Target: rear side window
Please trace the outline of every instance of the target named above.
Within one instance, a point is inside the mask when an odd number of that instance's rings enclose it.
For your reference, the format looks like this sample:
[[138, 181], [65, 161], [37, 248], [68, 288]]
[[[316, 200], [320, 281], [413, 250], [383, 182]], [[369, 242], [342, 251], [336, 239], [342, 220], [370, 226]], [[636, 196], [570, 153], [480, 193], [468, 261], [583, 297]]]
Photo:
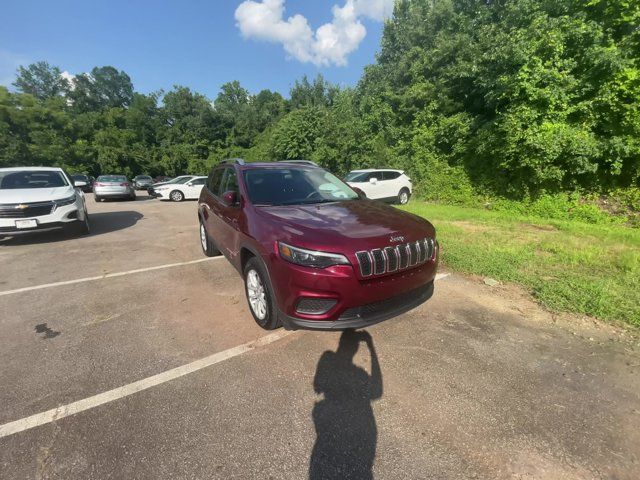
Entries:
[[220, 168], [216, 168], [211, 172], [207, 181], [207, 187], [210, 192], [214, 195], [218, 196], [224, 171], [224, 169]]
[[193, 185], [204, 185], [207, 180], [206, 178], [197, 178], [199, 179], [195, 179], [190, 183]]
[[383, 179], [386, 180], [393, 180], [398, 178], [401, 174], [400, 172], [388, 171], [384, 171], [383, 174]]

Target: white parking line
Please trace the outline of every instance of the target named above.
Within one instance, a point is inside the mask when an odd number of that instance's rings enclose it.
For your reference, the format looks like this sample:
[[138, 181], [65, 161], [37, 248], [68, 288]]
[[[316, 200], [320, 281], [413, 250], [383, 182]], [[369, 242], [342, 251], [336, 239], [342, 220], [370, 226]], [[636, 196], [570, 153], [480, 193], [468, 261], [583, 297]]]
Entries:
[[[102, 405], [167, 382], [235, 357], [259, 347], [270, 344], [295, 332], [282, 329], [253, 341], [211, 355], [193, 362], [100, 394], [96, 395], [15, 421], [0, 425], [0, 438], [4, 437], [46, 424]], [[159, 267], [151, 267], [151, 269], [163, 268], [209, 260], [205, 259]], [[449, 276], [449, 273], [441, 273], [436, 275], [435, 280], [440, 280]], [[146, 271], [150, 269], [142, 269], [129, 272]], [[120, 275], [129, 274], [126, 272], [121, 272]], [[96, 277], [97, 280], [105, 277]]]
[[254, 349], [274, 342], [295, 332], [292, 331], [280, 330], [254, 341], [225, 350], [193, 362], [129, 384], [65, 405], [12, 422], [0, 426], [0, 438], [4, 437], [58, 420], [96, 407], [170, 381], [240, 355]]
[[108, 273], [100, 276], [88, 277], [71, 280], [38, 285], [10, 290], [0, 291], [0, 296], [2, 296], [24, 292], [80, 283], [88, 282], [123, 276], [139, 273], [158, 270], [199, 263], [212, 260], [225, 258], [222, 256], [218, 256], [216, 257], [209, 257], [190, 261], [167, 264], [156, 266], [143, 268], [121, 272]]

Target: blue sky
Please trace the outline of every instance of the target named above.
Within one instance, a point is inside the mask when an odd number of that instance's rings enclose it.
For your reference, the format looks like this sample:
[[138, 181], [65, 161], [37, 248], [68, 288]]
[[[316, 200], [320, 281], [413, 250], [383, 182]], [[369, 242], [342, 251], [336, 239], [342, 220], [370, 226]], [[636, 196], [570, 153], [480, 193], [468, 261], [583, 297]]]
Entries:
[[[4, 20], [0, 35], [0, 84], [10, 85], [18, 65], [44, 60], [73, 74], [89, 71], [93, 66], [111, 65], [128, 72], [137, 91], [148, 92], [161, 89], [169, 90], [174, 84], [185, 85], [213, 99], [224, 82], [238, 80], [253, 93], [267, 87], [286, 95], [295, 80], [305, 74], [313, 77], [321, 72], [329, 81], [343, 85], [354, 85], [360, 77], [364, 66], [373, 62], [380, 43], [382, 23], [379, 13], [366, 13], [372, 6], [392, 4], [392, 0], [285, 0], [282, 22], [271, 15], [283, 0], [258, 0], [248, 3], [241, 0], [156, 1], [38, 0], [4, 0], [2, 9]], [[322, 33], [342, 35], [334, 48], [349, 44], [352, 50], [346, 53], [323, 49], [317, 28], [330, 22], [331, 28]], [[305, 19], [313, 33], [312, 45], [299, 35]], [[242, 12], [242, 32], [236, 24], [236, 11], [241, 3], [250, 4]], [[341, 8], [338, 21], [331, 8], [336, 4]], [[303, 15], [295, 23], [288, 20], [294, 14]], [[366, 28], [366, 36], [360, 41], [362, 27]], [[296, 47], [293, 55], [284, 51]], [[306, 56], [312, 58], [306, 62], [300, 61]], [[338, 65], [342, 60], [347, 62], [345, 66]]]

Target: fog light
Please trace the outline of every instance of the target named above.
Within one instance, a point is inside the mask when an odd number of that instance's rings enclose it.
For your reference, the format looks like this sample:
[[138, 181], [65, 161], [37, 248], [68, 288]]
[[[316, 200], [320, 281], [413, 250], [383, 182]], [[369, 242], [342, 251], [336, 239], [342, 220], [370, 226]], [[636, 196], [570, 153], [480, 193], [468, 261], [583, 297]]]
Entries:
[[296, 310], [299, 313], [311, 315], [320, 315], [325, 313], [329, 311], [337, 302], [337, 300], [333, 299], [309, 297], [301, 297], [298, 301], [297, 305]]
[[67, 214], [67, 218], [70, 219], [74, 219], [78, 218], [78, 211], [76, 210], [73, 211]]

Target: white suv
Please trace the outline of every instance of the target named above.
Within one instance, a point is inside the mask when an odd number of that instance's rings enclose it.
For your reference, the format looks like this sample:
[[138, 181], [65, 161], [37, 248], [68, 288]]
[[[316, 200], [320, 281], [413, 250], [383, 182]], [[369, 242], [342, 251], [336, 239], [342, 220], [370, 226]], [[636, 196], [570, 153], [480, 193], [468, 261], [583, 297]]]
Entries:
[[353, 170], [345, 177], [345, 181], [353, 188], [362, 192], [370, 199], [393, 201], [403, 205], [407, 203], [412, 193], [412, 184], [410, 179], [402, 170], [380, 169], [367, 169], [365, 170]]
[[41, 167], [17, 167], [15, 168], [0, 168], [0, 235], [13, 235], [28, 232], [65, 228], [79, 234], [89, 234], [89, 218], [87, 213], [84, 194], [78, 187], [84, 186], [85, 182], [74, 182], [61, 168]]

